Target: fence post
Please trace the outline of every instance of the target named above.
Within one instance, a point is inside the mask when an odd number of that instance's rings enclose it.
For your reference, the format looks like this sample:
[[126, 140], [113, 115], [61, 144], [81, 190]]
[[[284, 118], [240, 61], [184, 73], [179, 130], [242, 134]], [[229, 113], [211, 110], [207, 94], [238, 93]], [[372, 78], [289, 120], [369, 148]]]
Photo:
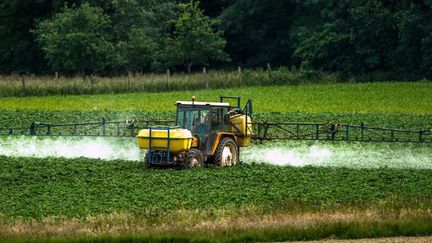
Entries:
[[132, 75], [130, 71], [128, 71], [127, 76], [127, 90], [130, 91], [131, 91], [131, 77]]
[[267, 63], [267, 68], [268, 76], [270, 79], [272, 71], [270, 63]]
[[55, 81], [58, 81], [59, 79], [59, 74], [56, 70], [55, 75]]
[[22, 93], [25, 94], [26, 90], [25, 78], [23, 74], [20, 74], [22, 85]]
[[208, 77], [207, 72], [205, 67], [203, 67], [203, 74], [205, 86], [206, 89], [208, 89]]
[[102, 118], [103, 132], [103, 136], [107, 135], [106, 134], [106, 120], [103, 116]]
[[34, 121], [30, 126], [29, 128], [30, 134], [31, 135], [33, 136], [36, 135], [37, 127], [36, 123]]
[[345, 137], [346, 135], [345, 139], [347, 143], [348, 142], [351, 140], [349, 139], [350, 133], [350, 126], [348, 123], [346, 126], [346, 132]]
[[166, 75], [167, 81], [168, 91], [172, 90], [170, 88], [170, 77], [171, 79], [170, 75], [171, 77], [170, 73], [170, 69], [167, 69], [166, 71]]
[[243, 81], [242, 76], [242, 70], [241, 66], [238, 66], [238, 68], [237, 72], [238, 78], [240, 82], [240, 86], [242, 86]]

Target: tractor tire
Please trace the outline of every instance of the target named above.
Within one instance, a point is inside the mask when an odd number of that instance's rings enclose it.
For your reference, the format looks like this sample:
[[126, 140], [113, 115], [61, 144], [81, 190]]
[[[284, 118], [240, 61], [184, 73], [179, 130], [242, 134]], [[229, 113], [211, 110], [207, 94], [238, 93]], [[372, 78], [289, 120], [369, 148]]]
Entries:
[[151, 164], [148, 163], [148, 160], [149, 152], [146, 152], [144, 159], [144, 168], [148, 169], [152, 167]]
[[229, 137], [225, 137], [220, 141], [215, 154], [214, 160], [216, 165], [223, 167], [228, 167], [236, 165], [238, 161], [238, 147], [236, 143], [233, 138]]
[[201, 151], [197, 149], [190, 149], [186, 154], [186, 159], [183, 164], [183, 167], [186, 168], [193, 168], [204, 167], [204, 159], [203, 155]]

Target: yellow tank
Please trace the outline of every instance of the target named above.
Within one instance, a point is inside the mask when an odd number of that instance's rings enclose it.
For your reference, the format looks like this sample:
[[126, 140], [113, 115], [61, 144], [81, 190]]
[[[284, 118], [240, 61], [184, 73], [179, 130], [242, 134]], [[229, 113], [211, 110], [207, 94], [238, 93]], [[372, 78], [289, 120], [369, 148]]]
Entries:
[[[230, 116], [229, 131], [235, 133], [239, 133], [243, 136], [238, 136], [237, 141], [237, 145], [240, 147], [246, 147], [250, 145], [251, 144], [252, 130], [251, 118], [248, 116], [240, 114], [238, 114]], [[247, 128], [246, 125], [246, 116], [247, 118]]]
[[[193, 137], [190, 131], [186, 129], [176, 128], [170, 130], [170, 152], [177, 153], [189, 150], [192, 147]], [[168, 130], [163, 129], [163, 130], [152, 129], [152, 138], [151, 145], [154, 150], [164, 151], [167, 150], [159, 147], [167, 147], [168, 143]], [[141, 149], [149, 149], [150, 141], [149, 137], [150, 129], [142, 129], [138, 134], [138, 144]]]

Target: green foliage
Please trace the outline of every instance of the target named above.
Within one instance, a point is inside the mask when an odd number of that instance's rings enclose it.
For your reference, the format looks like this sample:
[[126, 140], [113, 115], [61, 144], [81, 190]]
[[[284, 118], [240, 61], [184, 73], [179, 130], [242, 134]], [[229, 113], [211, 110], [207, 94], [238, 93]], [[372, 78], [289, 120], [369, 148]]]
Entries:
[[[61, 76], [57, 79], [52, 76], [17, 75], [5, 76], [0, 76], [0, 97], [29, 96], [72, 95], [118, 93], [143, 92], [188, 91], [194, 90], [231, 88], [232, 89], [244, 87], [261, 86], [312, 84], [331, 84], [347, 82], [355, 83], [376, 82], [386, 82], [399, 79], [398, 75], [385, 72], [367, 73], [361, 75], [349, 76], [342, 73], [331, 73], [303, 68], [297, 69], [289, 69], [285, 67], [277, 67], [270, 71], [263, 69], [243, 69], [241, 73], [232, 70], [228, 71], [207, 70], [206, 76], [198, 72], [190, 74], [171, 72], [169, 77], [164, 73], [148, 73], [144, 74], [133, 72], [126, 76], [105, 77], [92, 75], [90, 83], [77, 76], [70, 77]], [[139, 56], [131, 52], [130, 61], [139, 59], [144, 62], [139, 65], [131, 64], [134, 69], [140, 71], [152, 61], [156, 70], [158, 61], [159, 53], [155, 53], [140, 42], [135, 45], [137, 51], [148, 52], [149, 56]], [[126, 71], [127, 67], [126, 52], [120, 52], [121, 48], [133, 50], [133, 48], [129, 48], [126, 42], [121, 45], [117, 45], [117, 53], [115, 62], [122, 65], [121, 70]], [[149, 45], [156, 44], [143, 35], [143, 41], [148, 41]], [[427, 79], [419, 82], [428, 83]], [[205, 81], [207, 80], [208, 88]]]
[[34, 27], [34, 23], [35, 19], [42, 18], [48, 11], [52, 10], [54, 6], [51, 6], [50, 1], [39, 0], [37, 1], [29, 1], [12, 0], [8, 1], [1, 1], [0, 6], [0, 73], [7, 73], [42, 72], [47, 69], [47, 67], [40, 49], [39, 49], [34, 41], [31, 31]]
[[169, 37], [166, 44], [165, 59], [170, 65], [183, 65], [188, 68], [189, 74], [193, 65], [206, 65], [210, 61], [228, 61], [229, 59], [228, 55], [223, 50], [226, 43], [222, 36], [223, 32], [219, 31], [215, 32], [214, 28], [218, 25], [218, 21], [205, 16], [198, 6], [199, 2], [189, 1], [191, 2], [179, 4], [180, 12], [178, 18], [173, 21], [175, 29], [172, 36]]
[[154, 69], [159, 68], [160, 62], [160, 50], [166, 38], [171, 26], [169, 21], [177, 17], [177, 5], [175, 0], [168, 0], [158, 1], [154, 0], [148, 1], [133, 0], [127, 2], [114, 0], [110, 2], [112, 10], [111, 17], [113, 24], [112, 30], [113, 42], [116, 46], [116, 49], [118, 61], [111, 67], [117, 70], [116, 72], [132, 71], [139, 72], [147, 72]]
[[[383, 4], [376, 1], [358, 1], [354, 3], [341, 3], [335, 8], [330, 4], [321, 11], [323, 18], [323, 22], [322, 26], [305, 28], [299, 33], [300, 42], [296, 49], [295, 54], [299, 56], [303, 60], [304, 64], [309, 65], [314, 68], [321, 68], [325, 70], [360, 73], [376, 70], [386, 70], [391, 53], [384, 51], [390, 46], [396, 46], [397, 35], [393, 20], [390, 11], [385, 8]], [[375, 28], [370, 28], [370, 26], [375, 26]]]
[[[127, 76], [105, 77], [93, 75], [91, 84], [76, 76], [72, 77], [60, 76], [58, 80], [51, 76], [38, 76], [26, 75], [18, 76], [16, 75], [0, 77], [0, 97], [26, 96], [69, 95], [115, 93], [144, 92], [155, 92], [172, 91], [197, 90], [206, 88], [203, 73], [198, 73], [188, 74], [171, 72], [168, 80], [167, 74], [159, 74], [151, 73], [143, 74], [132, 72]], [[334, 83], [343, 81], [342, 76], [336, 73], [332, 74], [309, 70], [307, 71], [294, 69], [290, 70], [285, 67], [281, 67], [273, 69], [270, 75], [268, 71], [261, 69], [254, 70], [248, 69], [243, 70], [241, 74], [236, 71], [223, 71], [207, 70], [208, 88], [214, 89], [219, 88], [226, 88], [260, 86], [293, 84], [308, 83]], [[146, 66], [153, 62], [155, 70], [158, 62], [159, 53], [147, 48], [156, 44], [139, 30], [137, 36], [144, 42], [136, 41], [131, 39], [130, 46], [127, 42], [121, 41], [117, 46], [116, 62], [122, 65], [121, 69], [126, 72], [127, 65], [131, 65], [130, 69], [138, 71], [145, 71]], [[374, 75], [365, 77], [358, 81], [367, 81], [373, 79]], [[381, 80], [384, 81], [391, 80], [389, 77], [384, 75]], [[135, 60], [140, 60], [143, 62], [138, 64], [131, 63]], [[149, 53], [141, 57], [140, 53]], [[23, 78], [25, 83], [25, 87], [23, 87]]]
[[227, 51], [233, 59], [236, 64], [255, 66], [263, 66], [268, 62], [274, 65], [283, 65], [290, 66], [296, 63], [291, 58], [296, 41], [295, 36], [296, 30], [292, 31], [292, 26], [295, 20], [304, 17], [296, 11], [301, 7], [301, 3], [295, 4], [299, 1], [284, 0], [282, 1], [264, 0], [240, 0], [232, 2], [225, 7], [220, 16], [221, 22], [221, 26], [224, 31], [227, 42]]
[[[105, 17], [111, 20], [109, 33], [104, 34], [103, 41], [91, 37], [91, 33], [73, 37], [83, 42], [89, 42], [94, 44], [83, 43], [95, 56], [96, 61], [84, 68], [89, 72], [97, 71], [106, 75], [125, 73], [126, 69], [144, 71], [161, 70], [167, 67], [179, 69], [181, 64], [190, 69], [194, 66], [209, 65], [224, 67], [230, 56], [234, 60], [228, 65], [262, 67], [268, 62], [275, 66], [301, 67], [307, 72], [312, 69], [368, 76], [375, 73], [391, 73], [398, 80], [430, 78], [432, 74], [431, 28], [429, 24], [432, 19], [431, 4], [424, 1], [388, 1], [366, 0], [353, 1], [293, 0], [274, 1], [270, 0], [206, 1], [202, 3], [176, 0], [131, 0], [125, 1], [73, 0], [55, 1], [41, 0], [28, 2], [13, 0], [0, 4], [0, 73], [46, 73], [48, 64], [58, 70], [75, 74], [83, 71], [74, 59], [66, 65], [59, 65], [75, 57], [67, 49], [77, 50], [79, 45], [65, 45], [58, 50], [67, 58], [55, 60], [50, 57], [43, 61], [43, 54], [47, 48], [33, 30], [44, 22], [54, 21], [56, 15], [61, 14], [63, 6], [71, 6], [75, 9], [80, 9], [82, 4], [102, 11]], [[146, 50], [160, 50], [152, 59]], [[112, 50], [114, 45], [118, 50], [110, 53], [114, 56], [107, 56], [107, 50]], [[148, 62], [153, 59], [153, 67], [149, 68]], [[137, 58], [141, 52], [145, 53], [144, 58]], [[104, 33], [103, 28], [91, 28]], [[131, 52], [137, 55], [131, 58]], [[84, 27], [93, 25], [85, 23]], [[58, 31], [54, 29], [45, 32]]]
[[44, 110], [0, 110], [0, 128], [11, 127], [22, 128], [29, 127], [32, 122], [39, 122], [55, 124], [62, 124], [82, 122], [100, 121], [103, 117], [109, 121], [126, 121], [126, 119], [133, 118], [143, 120], [173, 120], [175, 117], [175, 112], [165, 111], [137, 111], [128, 110], [130, 111], [100, 110], [80, 110], [58, 111], [51, 111], [46, 109]]
[[412, 202], [429, 202], [432, 198], [432, 178], [430, 170], [402, 170], [380, 169], [360, 170], [344, 168], [325, 168], [309, 167], [299, 168], [262, 165], [244, 165], [232, 168], [212, 168], [188, 170], [144, 170], [141, 162], [108, 161], [92, 160], [82, 158], [73, 160], [54, 158], [45, 159], [0, 157], [0, 164], [2, 168], [0, 172], [0, 210], [6, 218], [42, 218], [48, 216], [83, 217], [90, 215], [128, 211], [151, 215], [163, 214], [167, 210], [174, 210], [179, 208], [192, 209], [202, 209], [240, 207], [246, 205], [257, 205], [265, 208], [280, 207], [298, 204], [306, 206], [325, 205], [365, 206], [396, 197], [401, 204], [408, 205]]
[[[62, 124], [82, 122], [100, 121], [102, 117], [110, 121], [121, 121], [130, 118], [136, 118], [144, 120], [175, 120], [175, 111], [152, 111], [126, 110], [124, 111], [112, 110], [48, 110], [48, 106], [45, 110], [0, 110], [0, 128], [28, 128], [32, 122], [42, 122], [56, 124]], [[394, 128], [418, 130], [424, 129], [432, 127], [431, 121], [432, 115], [416, 115], [404, 113], [315, 113], [293, 112], [256, 112], [254, 115], [254, 121], [295, 122], [334, 122], [357, 125], [363, 123], [369, 126], [376, 126], [388, 128]]]
[[107, 2], [109, 2], [111, 12], [110, 14], [113, 24], [113, 38], [120, 41], [129, 39], [130, 33], [131, 30], [138, 29], [143, 32], [152, 39], [161, 43], [171, 25], [169, 21], [177, 16], [177, 0], [132, 0], [126, 1], [112, 0]]
[[117, 50], [119, 53], [121, 59], [125, 66], [128, 71], [133, 71], [140, 72], [150, 70], [154, 62], [156, 62], [156, 54], [158, 47], [157, 43], [147, 36], [143, 30], [135, 28], [130, 31], [128, 37], [128, 41], [120, 41], [117, 45]]
[[97, 7], [92, 7], [87, 4], [83, 4], [77, 8], [70, 8], [66, 7], [62, 12], [56, 15], [51, 19], [43, 21], [38, 25], [37, 36], [45, 55], [53, 69], [57, 71], [78, 72], [82, 74], [87, 74], [102, 70], [110, 64], [114, 48], [110, 40], [109, 32], [110, 22], [109, 17], [105, 15], [101, 9]]

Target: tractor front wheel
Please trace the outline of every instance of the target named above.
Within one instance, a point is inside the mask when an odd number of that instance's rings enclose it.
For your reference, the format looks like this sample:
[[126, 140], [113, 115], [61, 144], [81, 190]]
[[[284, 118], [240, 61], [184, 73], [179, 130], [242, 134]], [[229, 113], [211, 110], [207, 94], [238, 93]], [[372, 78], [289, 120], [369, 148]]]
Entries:
[[145, 168], [147, 169], [152, 167], [148, 160], [149, 156], [149, 152], [146, 152], [144, 159], [144, 168]]
[[237, 164], [238, 158], [238, 147], [236, 143], [233, 139], [229, 137], [225, 137], [220, 141], [215, 154], [215, 161], [216, 165], [223, 167], [228, 166], [233, 166]]
[[204, 160], [203, 155], [201, 151], [197, 149], [190, 149], [186, 154], [186, 159], [183, 165], [185, 165], [182, 167], [188, 168], [199, 167], [203, 167], [204, 165]]

